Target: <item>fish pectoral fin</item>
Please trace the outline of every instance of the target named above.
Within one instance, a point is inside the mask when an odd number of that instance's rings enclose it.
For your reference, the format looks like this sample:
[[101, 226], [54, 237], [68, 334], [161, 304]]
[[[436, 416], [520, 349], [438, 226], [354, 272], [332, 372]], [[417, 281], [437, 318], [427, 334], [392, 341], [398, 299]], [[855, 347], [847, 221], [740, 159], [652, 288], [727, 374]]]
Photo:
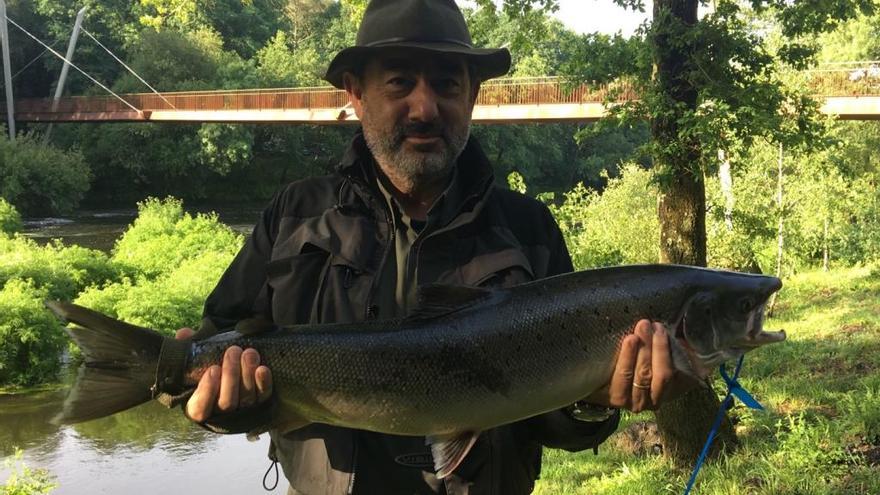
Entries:
[[426, 319], [442, 315], [471, 306], [490, 297], [494, 292], [490, 289], [455, 285], [429, 284], [418, 287], [417, 292], [418, 305], [407, 319]]
[[430, 436], [426, 438], [426, 443], [431, 445], [431, 449], [437, 478], [442, 479], [448, 476], [455, 470], [471, 449], [481, 432], [466, 431], [450, 435], [440, 436]]

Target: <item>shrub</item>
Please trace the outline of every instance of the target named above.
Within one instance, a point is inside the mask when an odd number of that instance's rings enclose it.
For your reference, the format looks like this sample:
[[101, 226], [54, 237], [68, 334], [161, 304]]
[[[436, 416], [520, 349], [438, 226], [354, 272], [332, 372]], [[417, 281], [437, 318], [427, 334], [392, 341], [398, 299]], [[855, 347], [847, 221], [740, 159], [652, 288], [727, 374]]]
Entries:
[[130, 323], [151, 328], [170, 335], [177, 329], [185, 326], [197, 327], [201, 319], [203, 303], [234, 256], [230, 253], [206, 251], [196, 258], [187, 259], [175, 270], [152, 280], [142, 277], [134, 283], [129, 279], [101, 288], [94, 287], [86, 290], [76, 299], [77, 303], [91, 308]]
[[106, 254], [99, 251], [76, 246], [65, 247], [59, 242], [45, 246], [40, 246], [32, 240], [18, 236], [11, 238], [0, 235], [0, 286], [13, 279], [30, 279], [36, 287], [45, 290], [48, 298], [70, 300], [86, 287], [104, 284], [118, 279], [118, 274]]
[[44, 306], [43, 302], [47, 297], [48, 291], [44, 288], [38, 288], [31, 281], [11, 280], [6, 283], [0, 292], [0, 384], [20, 386], [28, 386], [54, 378], [60, 368], [60, 354], [65, 344], [65, 340], [60, 323]]
[[59, 485], [53, 480], [53, 476], [45, 469], [39, 468], [35, 469], [28, 466], [22, 461], [23, 453], [21, 449], [15, 448], [14, 455], [6, 459], [4, 463], [6, 470], [10, 472], [8, 479], [0, 487], [0, 495], [44, 495], [49, 493]]
[[81, 293], [76, 302], [127, 322], [170, 333], [183, 326], [197, 326], [200, 321], [203, 303], [242, 244], [242, 237], [218, 221], [216, 215], [198, 215], [194, 217], [184, 212], [181, 201], [171, 198], [161, 200], [150, 198], [139, 205], [139, 216], [115, 246], [112, 259], [128, 275], [120, 281], [101, 287], [94, 286]]
[[0, 233], [12, 234], [20, 231], [22, 227], [22, 222], [20, 214], [14, 206], [1, 197], [0, 198]]
[[3, 166], [0, 170], [0, 195], [17, 206], [20, 211], [26, 215], [52, 214], [69, 212], [75, 208], [89, 187], [90, 179], [90, 171], [79, 151], [64, 151], [45, 145], [32, 136], [19, 136], [15, 142], [0, 138], [0, 162]]
[[564, 202], [560, 205], [551, 204], [550, 208], [562, 230], [576, 269], [623, 264], [658, 262], [659, 226], [656, 209], [658, 192], [652, 181], [651, 172], [631, 164], [623, 167], [619, 178], [609, 179], [607, 187], [601, 194], [580, 184], [564, 195]]
[[112, 260], [133, 278], [145, 277], [151, 279], [173, 272], [186, 260], [196, 258], [206, 252], [226, 253], [232, 257], [244, 242], [242, 236], [234, 232], [227, 226], [219, 222], [216, 214], [199, 214], [194, 217], [184, 211], [182, 201], [170, 197], [163, 200], [149, 198], [138, 204], [139, 215], [116, 244], [113, 250]]

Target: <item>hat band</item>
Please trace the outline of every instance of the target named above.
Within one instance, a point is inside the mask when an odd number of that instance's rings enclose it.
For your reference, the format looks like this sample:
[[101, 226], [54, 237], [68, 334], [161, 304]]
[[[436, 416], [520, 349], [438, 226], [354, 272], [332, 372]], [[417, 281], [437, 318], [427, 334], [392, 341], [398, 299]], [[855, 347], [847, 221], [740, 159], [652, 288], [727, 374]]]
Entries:
[[365, 47], [374, 47], [387, 44], [404, 42], [427, 43], [447, 43], [459, 45], [468, 48], [474, 48], [471, 44], [455, 39], [446, 38], [425, 40], [411, 39], [400, 37], [395, 37], [376, 41], [362, 45]]

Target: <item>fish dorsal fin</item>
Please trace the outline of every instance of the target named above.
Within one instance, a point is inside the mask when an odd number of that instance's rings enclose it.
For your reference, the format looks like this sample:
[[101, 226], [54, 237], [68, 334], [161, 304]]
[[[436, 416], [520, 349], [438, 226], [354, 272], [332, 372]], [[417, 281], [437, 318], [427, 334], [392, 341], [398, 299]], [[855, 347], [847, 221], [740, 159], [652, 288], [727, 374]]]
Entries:
[[247, 336], [253, 335], [269, 331], [275, 329], [275, 324], [268, 320], [260, 318], [248, 318], [250, 319], [240, 320], [235, 326], [235, 330], [242, 335]]
[[472, 447], [479, 436], [479, 432], [466, 431], [446, 436], [430, 436], [426, 438], [426, 443], [430, 444], [437, 478], [442, 479], [448, 476], [455, 470], [465, 457]]
[[490, 297], [493, 291], [489, 289], [465, 286], [437, 284], [427, 284], [419, 287], [417, 291], [418, 306], [407, 318], [412, 319], [425, 319], [447, 314], [473, 305]]

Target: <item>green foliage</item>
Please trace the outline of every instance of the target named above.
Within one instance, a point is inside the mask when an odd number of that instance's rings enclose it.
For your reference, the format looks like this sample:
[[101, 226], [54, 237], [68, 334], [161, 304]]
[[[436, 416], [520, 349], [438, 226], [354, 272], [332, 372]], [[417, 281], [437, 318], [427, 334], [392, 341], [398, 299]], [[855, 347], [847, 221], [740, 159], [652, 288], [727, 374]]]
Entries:
[[0, 236], [0, 286], [15, 280], [30, 280], [37, 289], [46, 291], [46, 296], [53, 299], [71, 299], [79, 292], [89, 286], [102, 284], [118, 279], [118, 271], [110, 262], [106, 254], [99, 251], [76, 246], [67, 247], [57, 242], [46, 246], [39, 246], [34, 241], [20, 236], [10, 237]]
[[149, 198], [138, 204], [138, 216], [130, 228], [126, 230], [113, 249], [112, 261], [131, 276], [152, 279], [175, 270], [185, 261], [197, 258], [206, 252], [220, 252], [234, 255], [242, 244], [242, 238], [227, 227], [219, 223], [216, 214], [200, 214], [193, 216], [183, 210], [183, 202], [173, 198], [160, 199]]
[[249, 163], [252, 157], [253, 134], [250, 128], [246, 126], [229, 124], [203, 124], [197, 133], [201, 144], [200, 160], [212, 170], [221, 175], [227, 175], [234, 167]]
[[0, 384], [6, 385], [27, 386], [53, 379], [59, 370], [60, 366], [59, 356], [65, 342], [59, 321], [45, 309], [43, 302], [48, 298], [48, 291], [37, 287], [30, 281], [12, 280], [5, 283], [0, 293]]
[[17, 209], [11, 204], [1, 197], [0, 198], [0, 233], [13, 234], [20, 231], [23, 225], [21, 217]]
[[177, 329], [184, 327], [196, 328], [201, 320], [204, 301], [232, 260], [234, 254], [218, 251], [206, 251], [193, 258], [183, 260], [175, 269], [152, 279], [142, 277], [133, 282], [130, 278], [101, 288], [95, 287], [88, 288], [77, 297], [76, 303], [86, 306], [127, 322], [151, 328], [173, 336]]
[[215, 215], [191, 215], [185, 212], [181, 201], [171, 198], [160, 200], [151, 198], [139, 204], [139, 215], [115, 246], [111, 261], [128, 275], [121, 281], [101, 286], [93, 285], [80, 293], [75, 302], [128, 322], [153, 328], [173, 334], [174, 330], [184, 326], [196, 327], [201, 319], [201, 311], [204, 301], [242, 244], [242, 237], [220, 223]]
[[23, 453], [22, 449], [16, 449], [13, 455], [5, 460], [5, 469], [10, 471], [9, 477], [0, 487], [0, 495], [42, 495], [47, 494], [54, 490], [59, 485], [53, 479], [52, 475], [45, 469], [38, 468], [36, 469], [30, 467], [22, 461]]
[[657, 190], [651, 179], [651, 173], [634, 165], [625, 165], [619, 178], [609, 179], [607, 187], [601, 194], [580, 184], [564, 195], [564, 200], [561, 205], [550, 204], [550, 208], [561, 228], [576, 269], [625, 264], [657, 262], [659, 230], [656, 212]]
[[65, 213], [73, 210], [89, 187], [90, 173], [80, 153], [76, 151], [63, 151], [43, 144], [33, 135], [18, 136], [14, 142], [0, 137], [0, 162], [3, 166], [0, 170], [0, 195], [26, 215]]
[[836, 144], [828, 149], [817, 152], [790, 152], [783, 148], [783, 202], [780, 208], [777, 198], [779, 148], [760, 143], [750, 148], [733, 167], [732, 193], [735, 199], [730, 226], [726, 225], [724, 216], [725, 204], [717, 177], [707, 178], [707, 220], [709, 264], [720, 267], [774, 272], [776, 263], [778, 224], [782, 218], [784, 239], [783, 270], [789, 272], [822, 265], [827, 254], [830, 264], [855, 265], [880, 259], [880, 195], [876, 186], [880, 177], [880, 163], [872, 153], [877, 143], [879, 127], [873, 124], [832, 123], [828, 132]]

